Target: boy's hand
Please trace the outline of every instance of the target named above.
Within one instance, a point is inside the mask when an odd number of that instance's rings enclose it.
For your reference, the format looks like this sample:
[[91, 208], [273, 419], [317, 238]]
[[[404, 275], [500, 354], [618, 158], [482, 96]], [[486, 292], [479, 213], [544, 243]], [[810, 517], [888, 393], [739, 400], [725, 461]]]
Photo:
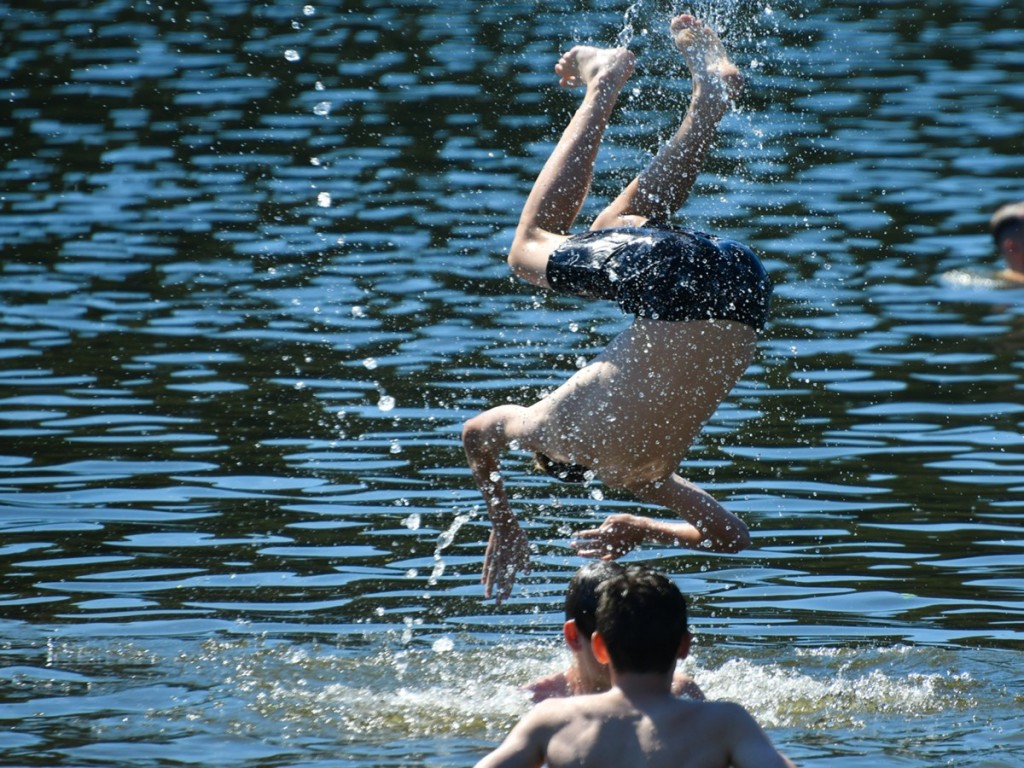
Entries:
[[626, 554], [644, 542], [646, 531], [646, 519], [629, 514], [612, 514], [597, 528], [580, 531], [575, 534], [575, 540], [570, 544], [581, 556], [606, 560], [612, 560]]
[[527, 537], [517, 521], [513, 520], [510, 524], [492, 527], [486, 551], [481, 579], [485, 588], [485, 599], [494, 596], [498, 605], [511, 594], [518, 572], [530, 573], [530, 551]]

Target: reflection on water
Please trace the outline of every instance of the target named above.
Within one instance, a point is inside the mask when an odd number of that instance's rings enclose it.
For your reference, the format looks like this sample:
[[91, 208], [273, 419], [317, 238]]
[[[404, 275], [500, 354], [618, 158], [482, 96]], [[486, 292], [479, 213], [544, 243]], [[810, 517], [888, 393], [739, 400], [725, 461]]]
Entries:
[[[637, 504], [606, 487], [581, 495], [531, 473], [527, 455], [510, 462], [516, 504], [537, 547], [533, 571], [502, 609], [481, 601], [479, 575], [487, 526], [458, 443], [460, 423], [485, 405], [531, 399], [561, 381], [623, 325], [617, 309], [544, 296], [510, 280], [502, 258], [526, 192], [574, 102], [554, 86], [549, 67], [567, 45], [628, 39], [642, 62], [611, 133], [585, 216], [617, 191], [677, 121], [688, 82], [662, 30], [677, 2], [593, 3], [583, 12], [529, 3], [382, 2], [157, 4], [129, 1], [0, 3], [1, 66], [8, 117], [0, 127], [0, 508], [2, 749], [12, 760], [60, 765], [224, 762], [257, 765], [471, 765], [527, 706], [517, 686], [565, 661], [556, 643], [563, 587], [579, 562], [567, 545], [574, 531]], [[751, 523], [755, 547], [731, 557], [648, 548], [629, 557], [664, 567], [690, 596], [698, 646], [687, 667], [709, 694], [745, 702], [800, 765], [1017, 765], [1024, 754], [1018, 667], [1024, 617], [1022, 299], [997, 285], [986, 221], [996, 205], [1021, 197], [1020, 33], [1010, 5], [974, 0], [955, 7], [933, 1], [911, 4], [704, 3], [697, 11], [721, 28], [750, 82], [740, 110], [729, 116], [685, 220], [754, 244], [779, 287], [759, 358], [707, 427], [682, 469]]]

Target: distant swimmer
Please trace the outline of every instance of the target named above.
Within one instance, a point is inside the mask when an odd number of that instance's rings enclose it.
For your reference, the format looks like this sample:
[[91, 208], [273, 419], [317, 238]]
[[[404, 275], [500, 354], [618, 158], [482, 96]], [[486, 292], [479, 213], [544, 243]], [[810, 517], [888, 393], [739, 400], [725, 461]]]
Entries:
[[594, 695], [547, 699], [533, 708], [516, 724], [499, 747], [477, 763], [477, 768], [564, 768], [593, 768], [633, 766], [696, 768], [790, 768], [794, 765], [775, 748], [767, 734], [743, 706], [728, 701], [694, 701], [672, 695], [672, 676], [677, 660], [687, 656], [690, 646], [685, 599], [675, 584], [661, 574], [633, 566], [600, 584], [592, 646], [595, 658], [611, 667], [611, 689]]
[[610, 299], [636, 318], [605, 350], [552, 393], [529, 407], [509, 403], [485, 411], [466, 422], [462, 435], [469, 466], [485, 500], [491, 524], [482, 577], [486, 596], [502, 601], [510, 594], [518, 572], [529, 569], [529, 543], [509, 503], [499, 457], [510, 446], [534, 452], [538, 467], [565, 482], [598, 479], [609, 486], [627, 489], [641, 500], [671, 509], [683, 522], [653, 531], [634, 516], [596, 528], [586, 546], [590, 553], [616, 556], [636, 545], [648, 531], [660, 540], [667, 535], [676, 545], [718, 552], [738, 552], [750, 544], [747, 526], [702, 489], [675, 473], [683, 455], [754, 358], [758, 330], [766, 324], [773, 284], [756, 255], [744, 245], [722, 237], [671, 226], [667, 219], [687, 200], [722, 118], [742, 88], [743, 78], [712, 29], [687, 13], [671, 19], [670, 33], [692, 76], [690, 106], [677, 130], [649, 164], [596, 218], [587, 233], [569, 235], [589, 191], [598, 150], [620, 92], [634, 71], [635, 55], [625, 48], [573, 47], [554, 66], [562, 87], [586, 86], [584, 97], [538, 177], [526, 201], [507, 260], [513, 273], [535, 286], [578, 297]]
[[990, 229], [996, 248], [1007, 266], [999, 272], [999, 276], [1008, 282], [1024, 286], [1024, 201], [1002, 206], [996, 210], [990, 221]]
[[941, 281], [950, 287], [1001, 291], [1024, 287], [1024, 201], [1001, 206], [993, 214], [989, 223], [990, 232], [1001, 263], [999, 269], [993, 270], [965, 269], [961, 268], [951, 269], [940, 276]]
[[[605, 692], [611, 688], [610, 667], [596, 658], [591, 645], [592, 636], [595, 629], [599, 586], [607, 580], [624, 572], [625, 567], [617, 563], [600, 560], [581, 567], [571, 579], [565, 596], [563, 635], [566, 644], [572, 655], [570, 665], [564, 670], [538, 679], [526, 686], [535, 703], [548, 699]], [[705, 699], [703, 692], [691, 677], [676, 670], [671, 683], [671, 693], [697, 700]]]

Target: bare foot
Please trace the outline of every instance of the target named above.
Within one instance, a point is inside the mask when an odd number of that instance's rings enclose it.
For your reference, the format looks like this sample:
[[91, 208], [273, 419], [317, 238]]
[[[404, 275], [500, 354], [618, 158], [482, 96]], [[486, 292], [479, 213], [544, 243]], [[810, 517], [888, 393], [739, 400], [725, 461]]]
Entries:
[[616, 89], [621, 88], [634, 72], [636, 59], [634, 54], [626, 48], [600, 48], [589, 46], [576, 46], [563, 54], [555, 66], [555, 72], [560, 76], [560, 86], [565, 87], [587, 86], [608, 80]]
[[693, 80], [695, 94], [703, 92], [725, 100], [735, 99], [740, 93], [743, 83], [743, 76], [735, 65], [729, 58], [728, 54], [714, 30], [689, 14], [683, 14], [671, 19], [670, 28], [676, 46], [685, 59]]

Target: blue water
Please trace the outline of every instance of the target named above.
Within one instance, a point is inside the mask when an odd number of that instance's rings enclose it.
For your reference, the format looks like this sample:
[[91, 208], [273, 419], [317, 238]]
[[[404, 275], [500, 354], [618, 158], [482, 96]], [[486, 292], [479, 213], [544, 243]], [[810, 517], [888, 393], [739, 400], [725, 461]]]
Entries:
[[[510, 279], [503, 258], [524, 196], [575, 103], [558, 89], [550, 67], [574, 42], [630, 43], [641, 63], [608, 137], [586, 217], [617, 192], [679, 120], [689, 82], [662, 30], [679, 3], [382, 2], [162, 4], [140, 1], [0, 3], [0, 336], [0, 765], [472, 766], [529, 706], [518, 686], [566, 662], [558, 637], [563, 586], [580, 562], [567, 542], [614, 510], [641, 511], [631, 497], [600, 486], [583, 493], [531, 473], [527, 456], [509, 458], [516, 506], [536, 547], [533, 570], [502, 608], [483, 600], [479, 580], [487, 523], [458, 441], [462, 421], [488, 405], [536, 399], [596, 352], [624, 323], [616, 307], [549, 297]], [[1024, 39], [1014, 6], [991, 2], [772, 4], [732, 1], [695, 8], [718, 27], [749, 80], [739, 111], [729, 115], [683, 221], [747, 241], [760, 252], [779, 287], [757, 360], [708, 426], [681, 469], [750, 523], [755, 545], [734, 557], [647, 547], [628, 557], [667, 570], [690, 597], [696, 647], [684, 666], [710, 696], [742, 701], [800, 766], [1018, 766], [1024, 763], [1024, 533], [1024, 297], [1000, 286], [986, 222], [997, 205], [1024, 197]]]

